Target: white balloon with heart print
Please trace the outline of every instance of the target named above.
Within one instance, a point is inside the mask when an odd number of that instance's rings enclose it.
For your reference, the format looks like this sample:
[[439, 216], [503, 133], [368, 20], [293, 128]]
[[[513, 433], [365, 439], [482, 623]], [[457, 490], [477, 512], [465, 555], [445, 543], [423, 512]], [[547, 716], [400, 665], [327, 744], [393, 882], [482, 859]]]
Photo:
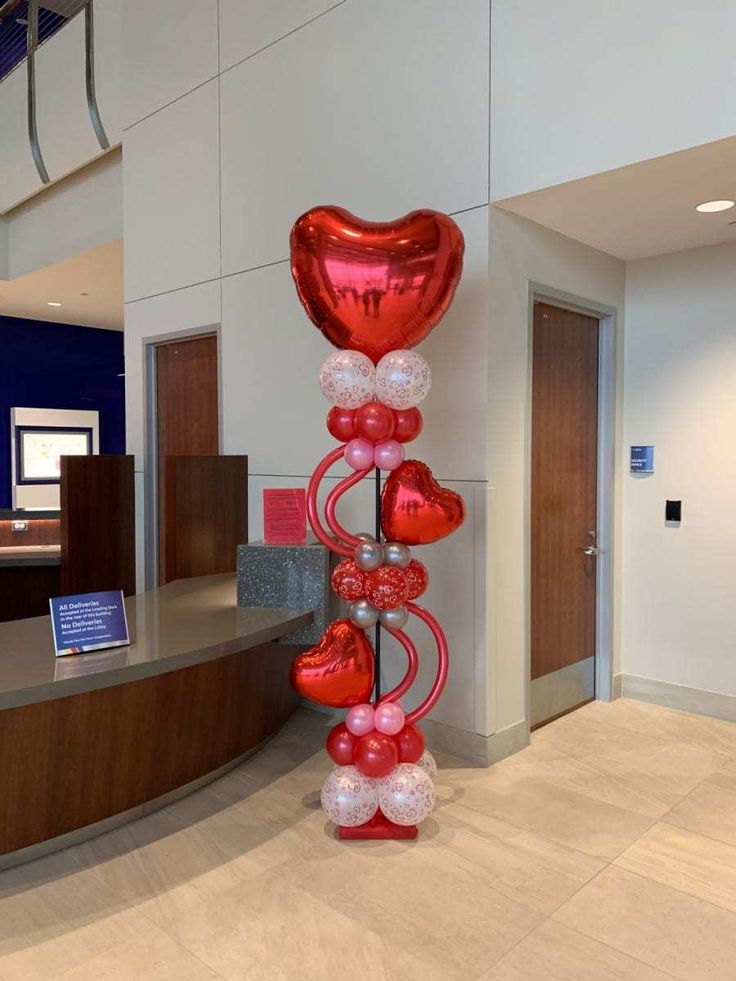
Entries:
[[431, 370], [427, 361], [422, 355], [412, 350], [400, 349], [389, 353], [380, 360], [376, 368], [376, 388], [378, 400], [394, 409], [407, 409], [415, 406], [425, 398], [430, 391], [432, 378]]
[[372, 361], [362, 352], [351, 350], [341, 350], [333, 353], [326, 359], [321, 368], [319, 379], [320, 388], [325, 396], [332, 404], [344, 409], [356, 409], [375, 399], [376, 387], [376, 370]]
[[428, 773], [416, 764], [406, 763], [399, 763], [389, 775], [377, 781], [378, 785], [378, 803], [383, 814], [391, 821], [398, 825], [407, 826], [419, 824], [427, 818], [436, 805], [437, 795], [435, 785]]
[[436, 782], [438, 770], [437, 764], [431, 753], [427, 749], [417, 762], [416, 765], [424, 770], [434, 782]]
[[336, 767], [325, 781], [321, 793], [321, 805], [327, 817], [336, 824], [343, 827], [354, 827], [364, 824], [374, 816], [378, 808], [378, 801], [376, 781], [363, 775], [354, 765]]

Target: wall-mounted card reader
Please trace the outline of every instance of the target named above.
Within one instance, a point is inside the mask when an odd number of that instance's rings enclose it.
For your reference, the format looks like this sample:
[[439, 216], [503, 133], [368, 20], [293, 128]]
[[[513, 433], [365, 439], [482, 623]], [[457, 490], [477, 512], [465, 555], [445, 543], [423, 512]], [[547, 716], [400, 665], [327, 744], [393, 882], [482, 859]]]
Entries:
[[666, 500], [666, 511], [665, 518], [667, 522], [681, 522], [681, 500]]

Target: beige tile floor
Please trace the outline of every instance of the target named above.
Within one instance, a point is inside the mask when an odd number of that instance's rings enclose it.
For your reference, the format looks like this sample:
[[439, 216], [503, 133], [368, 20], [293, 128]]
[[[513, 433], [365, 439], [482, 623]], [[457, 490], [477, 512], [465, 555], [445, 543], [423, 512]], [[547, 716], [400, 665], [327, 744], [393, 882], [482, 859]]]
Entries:
[[423, 826], [418, 843], [340, 843], [319, 810], [319, 787], [330, 766], [322, 748], [327, 722], [315, 713], [301, 712], [264, 752], [211, 786], [143, 820], [52, 857], [0, 875], [0, 981], [147, 981], [363, 981], [573, 981], [736, 980], [736, 726], [623, 699], [612, 704], [594, 703], [536, 732], [529, 748], [489, 770], [470, 769], [448, 757], [440, 757], [440, 808]]

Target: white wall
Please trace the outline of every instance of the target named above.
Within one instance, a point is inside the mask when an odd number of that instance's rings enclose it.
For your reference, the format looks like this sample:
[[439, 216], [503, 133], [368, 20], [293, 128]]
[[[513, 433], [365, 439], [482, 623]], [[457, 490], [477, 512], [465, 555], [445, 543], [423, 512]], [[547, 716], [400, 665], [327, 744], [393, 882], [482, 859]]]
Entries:
[[[736, 523], [733, 516], [736, 458], [733, 451], [736, 428], [736, 245], [727, 244], [628, 263], [626, 278], [625, 448], [634, 443], [655, 445], [655, 474], [624, 477], [622, 667], [623, 673], [736, 696], [736, 665], [733, 612], [736, 607]], [[682, 499], [683, 517], [681, 527], [665, 527], [664, 512], [666, 498]]]
[[[469, 520], [454, 537], [422, 551], [433, 579], [427, 602], [445, 624], [452, 649], [451, 680], [434, 718], [460, 729], [486, 735], [485, 556], [486, 457], [485, 433], [488, 272], [488, 154], [489, 0], [467, 0], [459, 7], [440, 0], [353, 0], [335, 5], [314, 0], [274, 4], [269, 0], [221, 1], [219, 26], [214, 2], [198, 5], [196, 23], [166, 14], [173, 4], [137, 6], [127, 26], [126, 51], [142, 45], [150, 56], [135, 62], [137, 78], [126, 68], [126, 105], [131, 123], [124, 133], [124, 234], [126, 254], [126, 389], [129, 452], [135, 452], [141, 499], [144, 461], [144, 339], [221, 323], [223, 427], [223, 452], [249, 454], [251, 478], [251, 537], [261, 535], [261, 489], [268, 486], [301, 486], [332, 442], [323, 424], [329, 407], [316, 385], [319, 365], [332, 350], [299, 306], [288, 268], [288, 235], [295, 217], [314, 204], [337, 203], [368, 219], [391, 219], [419, 206], [453, 212], [466, 237], [466, 267], [452, 310], [421, 348], [432, 364], [435, 386], [424, 406], [425, 430], [415, 449], [442, 482], [464, 494]], [[371, 488], [359, 488], [345, 505], [344, 522], [358, 530], [372, 527]], [[426, 686], [434, 669], [430, 646], [417, 630], [425, 654], [421, 676]], [[389, 680], [402, 661], [387, 653]], [[217, 33], [223, 72], [217, 76]]]
[[492, 0], [492, 200], [497, 200], [733, 135], [736, 130], [736, 74], [733, 70], [732, 40], [736, 31], [736, 5], [722, 0], [598, 0]]
[[[620, 385], [624, 299], [624, 263], [529, 221], [496, 208], [491, 208], [490, 235], [490, 314], [488, 408], [488, 603], [487, 608], [490, 675], [488, 712], [495, 730], [507, 728], [526, 718], [526, 695], [528, 680], [529, 485], [530, 477], [530, 382], [529, 305], [530, 283], [573, 295], [582, 300], [616, 309], [618, 381]], [[619, 575], [620, 495], [618, 487], [614, 494], [615, 533], [611, 546], [614, 552], [614, 604], [618, 608]], [[620, 393], [617, 400], [617, 442], [620, 446]]]
[[77, 255], [95, 247], [121, 238], [123, 219], [121, 154], [119, 150], [108, 154], [31, 199], [8, 214], [4, 220], [7, 249], [6, 275], [0, 270], [0, 278], [13, 279], [35, 270]]

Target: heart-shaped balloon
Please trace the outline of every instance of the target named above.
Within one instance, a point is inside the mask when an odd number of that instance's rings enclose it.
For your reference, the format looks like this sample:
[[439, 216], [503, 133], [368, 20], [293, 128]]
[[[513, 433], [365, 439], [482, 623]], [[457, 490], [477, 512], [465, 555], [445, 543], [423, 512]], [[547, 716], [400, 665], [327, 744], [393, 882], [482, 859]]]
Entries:
[[347, 707], [366, 702], [370, 697], [374, 683], [374, 656], [372, 647], [364, 632], [346, 618], [334, 622], [328, 627], [319, 643], [308, 651], [296, 657], [292, 665], [290, 677], [292, 685], [302, 696], [320, 704], [336, 707]]
[[385, 223], [365, 222], [339, 207], [328, 206], [311, 209], [297, 220], [291, 232], [291, 267], [298, 294], [309, 317], [335, 347], [362, 351], [376, 363], [384, 354], [399, 348], [411, 348], [423, 340], [447, 311], [462, 271], [464, 243], [461, 231], [450, 217], [432, 210], [417, 210], [395, 221]]
[[429, 544], [449, 535], [463, 523], [465, 516], [465, 507], [462, 497], [453, 491], [442, 488], [433, 477], [430, 468], [420, 461], [408, 460], [392, 471], [385, 484], [382, 495], [381, 515], [382, 527], [387, 540], [400, 542], [409, 545]]

